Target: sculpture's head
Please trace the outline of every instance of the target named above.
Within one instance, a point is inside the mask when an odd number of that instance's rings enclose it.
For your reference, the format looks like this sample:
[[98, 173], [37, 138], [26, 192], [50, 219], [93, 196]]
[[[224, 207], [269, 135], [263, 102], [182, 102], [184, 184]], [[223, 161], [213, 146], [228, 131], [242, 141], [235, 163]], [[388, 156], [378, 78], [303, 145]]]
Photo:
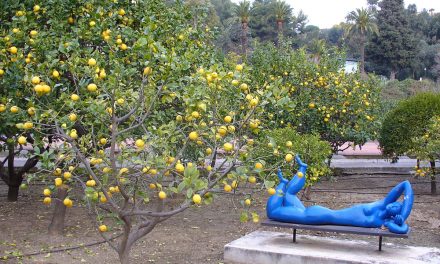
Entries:
[[402, 204], [399, 202], [395, 202], [388, 204], [386, 207], [386, 211], [388, 216], [394, 216], [399, 215], [402, 209]]

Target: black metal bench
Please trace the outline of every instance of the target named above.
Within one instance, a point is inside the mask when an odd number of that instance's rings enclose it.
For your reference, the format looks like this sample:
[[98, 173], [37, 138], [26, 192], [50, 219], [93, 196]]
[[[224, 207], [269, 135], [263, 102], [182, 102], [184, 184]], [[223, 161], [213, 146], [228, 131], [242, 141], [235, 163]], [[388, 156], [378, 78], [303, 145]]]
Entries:
[[379, 251], [383, 250], [382, 249], [382, 243], [383, 237], [409, 238], [410, 229], [407, 234], [399, 234], [393, 233], [389, 231], [378, 228], [368, 228], [347, 226], [325, 225], [305, 225], [289, 223], [281, 222], [276, 221], [267, 219], [260, 224], [263, 226], [277, 227], [293, 229], [293, 243], [297, 242], [296, 241], [296, 230], [299, 229], [308, 230], [329, 232], [342, 233], [362, 235], [375, 236], [379, 236]]

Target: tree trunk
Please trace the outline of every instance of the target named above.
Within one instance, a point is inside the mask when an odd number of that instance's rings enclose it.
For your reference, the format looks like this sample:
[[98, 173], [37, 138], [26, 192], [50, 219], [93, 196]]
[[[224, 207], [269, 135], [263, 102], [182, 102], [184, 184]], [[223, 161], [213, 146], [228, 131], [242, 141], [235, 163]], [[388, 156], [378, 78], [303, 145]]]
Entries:
[[17, 201], [18, 199], [19, 187], [15, 186], [13, 186], [9, 185], [8, 188], [8, 196], [7, 194], [8, 201], [13, 202]]
[[362, 35], [360, 41], [360, 53], [361, 57], [360, 62], [360, 72], [362, 77], [365, 77], [365, 37], [366, 36]]
[[248, 26], [247, 22], [242, 21], [242, 54], [243, 58], [246, 58], [247, 54], [247, 26]]
[[436, 188], [437, 190], [436, 183], [436, 172], [435, 159], [434, 161], [430, 161], [431, 168], [432, 172], [431, 179], [431, 193], [432, 195], [436, 195], [437, 193]]
[[118, 253], [120, 262], [122, 263], [120, 264], [129, 264], [130, 260], [129, 262], [129, 255], [131, 248], [125, 248], [124, 250], [120, 250]]
[[396, 78], [397, 71], [393, 69], [394, 70], [391, 70], [390, 76], [390, 80], [395, 80]]
[[8, 170], [7, 168], [8, 173], [7, 177], [8, 181], [7, 180], [8, 190], [8, 198], [7, 196], [8, 201], [13, 202], [17, 201], [18, 199], [19, 187], [23, 181], [22, 174], [18, 173], [16, 173], [14, 161], [15, 157], [14, 153], [15, 151], [14, 144], [8, 144]]
[[55, 199], [55, 206], [53, 214], [52, 220], [49, 226], [49, 235], [59, 236], [63, 234], [64, 224], [66, 211], [66, 207], [63, 203], [64, 200], [67, 196], [67, 187], [63, 186], [57, 190], [57, 199]]

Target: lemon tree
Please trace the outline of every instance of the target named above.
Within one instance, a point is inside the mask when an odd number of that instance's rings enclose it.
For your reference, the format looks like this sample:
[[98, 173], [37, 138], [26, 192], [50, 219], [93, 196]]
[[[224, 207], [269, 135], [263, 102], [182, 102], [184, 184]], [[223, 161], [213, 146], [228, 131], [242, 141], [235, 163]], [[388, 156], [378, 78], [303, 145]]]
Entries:
[[[34, 122], [32, 134], [37, 135], [51, 148], [51, 155], [41, 156], [43, 180], [47, 185], [43, 192], [45, 204], [50, 205], [55, 201], [61, 212], [80, 203], [86, 204], [96, 215], [96, 227], [105, 238], [109, 238], [107, 231], [122, 231], [121, 239], [108, 243], [118, 252], [121, 263], [129, 263], [129, 251], [135, 242], [150, 232], [159, 223], [191, 207], [210, 203], [214, 199], [213, 190], [233, 191], [240, 185], [257, 184], [255, 161], [247, 154], [252, 151], [255, 124], [263, 112], [261, 96], [248, 89], [250, 69], [222, 60], [211, 44], [213, 33], [202, 21], [206, 14], [198, 14], [196, 19], [182, 3], [167, 3], [157, 0], [146, 0], [133, 3], [93, 1], [48, 1], [40, 5], [21, 4], [7, 14], [10, 18], [2, 25], [5, 36], [2, 41], [2, 68], [10, 78], [18, 75], [16, 90], [26, 95], [22, 100], [34, 108]], [[250, 211], [253, 221], [258, 222], [258, 215]], [[21, 76], [17, 74], [16, 65], [21, 65]], [[249, 208], [251, 200], [245, 199], [243, 204]], [[82, 190], [82, 195], [75, 195], [75, 190]]]
[[[25, 87], [31, 84], [37, 85], [40, 95], [50, 93], [51, 87], [41, 81], [39, 76], [29, 76], [29, 70], [36, 60], [30, 45], [38, 38], [39, 32], [27, 24], [26, 13], [17, 1], [1, 1], [0, 6], [0, 120], [0, 148], [6, 155], [0, 163], [0, 177], [8, 186], [8, 201], [17, 201], [19, 187], [27, 188], [27, 184], [24, 182], [25, 174], [35, 167], [39, 159], [39, 155], [49, 156], [48, 145], [51, 141], [51, 137], [42, 138], [40, 134], [34, 131], [37, 112], [33, 98], [35, 91]], [[37, 15], [40, 11], [38, 5], [35, 10], [31, 8], [28, 13]], [[23, 158], [25, 162], [21, 165], [17, 164], [17, 158]], [[51, 101], [43, 99], [42, 102], [46, 104]], [[24, 155], [25, 151], [31, 155]], [[14, 11], [9, 7], [15, 7]]]
[[431, 194], [436, 194], [437, 190], [437, 186], [436, 177], [437, 174], [435, 161], [440, 158], [440, 115], [432, 117], [425, 130], [422, 136], [415, 137], [411, 139], [413, 147], [409, 152], [410, 154], [415, 155], [417, 159], [430, 162], [430, 168], [426, 168], [424, 169], [417, 166], [416, 169], [416, 175], [423, 177], [429, 175], [431, 179]]
[[361, 145], [370, 139], [376, 138], [380, 121], [378, 117], [380, 111], [379, 90], [376, 79], [371, 76], [363, 80], [358, 73], [348, 74], [343, 71], [344, 54], [337, 50], [328, 49], [320, 56], [319, 60], [312, 60], [311, 56], [304, 49], [294, 50], [289, 47], [285, 47], [278, 49], [269, 44], [257, 48], [252, 58], [254, 88], [269, 103], [265, 105], [267, 126], [273, 128], [290, 126], [294, 128], [300, 133], [318, 133], [322, 139], [330, 142], [334, 153], [338, 151], [344, 143], [351, 142], [356, 145]]
[[332, 150], [329, 142], [321, 140], [319, 135], [307, 134], [302, 135], [298, 133], [290, 127], [268, 130], [263, 133], [263, 138], [259, 141], [253, 154], [256, 159], [261, 159], [265, 166], [273, 169], [261, 176], [267, 179], [266, 184], [269, 188], [273, 186], [272, 181], [277, 178], [275, 168], [281, 168], [285, 175], [291, 175], [293, 169], [291, 168], [295, 165], [293, 162], [295, 155], [300, 155], [301, 159], [307, 162], [308, 166], [308, 171], [306, 175], [306, 187], [311, 186], [318, 181], [321, 177], [329, 175], [331, 171], [326, 161]]

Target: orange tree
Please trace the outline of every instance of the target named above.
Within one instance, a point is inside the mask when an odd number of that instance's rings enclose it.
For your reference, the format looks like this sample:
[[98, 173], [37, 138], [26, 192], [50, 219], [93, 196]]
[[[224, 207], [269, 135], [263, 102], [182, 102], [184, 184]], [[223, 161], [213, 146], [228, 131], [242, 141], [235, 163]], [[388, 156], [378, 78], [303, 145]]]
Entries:
[[[122, 236], [115, 242], [107, 241], [118, 252], [121, 263], [128, 263], [130, 250], [135, 242], [150, 232], [159, 223], [193, 206], [212, 202], [214, 190], [221, 189], [229, 193], [239, 185], [256, 183], [255, 175], [261, 171], [247, 154], [251, 149], [255, 132], [249, 124], [263, 113], [261, 96], [241, 88], [249, 82], [249, 68], [219, 60], [211, 44], [212, 32], [200, 22], [197, 27], [190, 25], [192, 15], [182, 3], [167, 3], [157, 0], [137, 1], [131, 4], [106, 1], [79, 1], [47, 1], [42, 5], [22, 3], [8, 13], [11, 19], [2, 24], [4, 36], [2, 43], [2, 66], [12, 79], [17, 69], [6, 60], [13, 60], [23, 67], [16, 82], [17, 91], [27, 95], [22, 99], [35, 109], [33, 134], [45, 139], [53, 137], [54, 143], [48, 144], [53, 152], [41, 156], [43, 172], [51, 172], [43, 179], [49, 184], [44, 191], [44, 203], [51, 205], [53, 192], [63, 190], [64, 195], [54, 199], [63, 210], [83, 200], [96, 214], [97, 227], [103, 236], [108, 239], [106, 231], [122, 226]], [[249, 211], [254, 221], [258, 221], [258, 215]], [[20, 37], [15, 37], [14, 28], [19, 28]], [[78, 186], [85, 195], [75, 195]], [[250, 202], [246, 201], [243, 205], [249, 207]], [[198, 13], [198, 19], [205, 17]]]
[[363, 145], [367, 140], [376, 138], [379, 121], [379, 90], [376, 79], [371, 76], [363, 80], [358, 73], [348, 74], [344, 72], [344, 54], [337, 50], [326, 49], [318, 59], [313, 59], [304, 49], [294, 50], [289, 47], [287, 41], [282, 48], [277, 49], [271, 44], [261, 46], [256, 49], [250, 62], [254, 68], [252, 77], [253, 83], [252, 88], [264, 98], [267, 103], [265, 107], [267, 115], [268, 125], [273, 128], [291, 126], [301, 133], [318, 133], [322, 139], [331, 143], [333, 152], [337, 152], [345, 142], [351, 142], [356, 145]]

